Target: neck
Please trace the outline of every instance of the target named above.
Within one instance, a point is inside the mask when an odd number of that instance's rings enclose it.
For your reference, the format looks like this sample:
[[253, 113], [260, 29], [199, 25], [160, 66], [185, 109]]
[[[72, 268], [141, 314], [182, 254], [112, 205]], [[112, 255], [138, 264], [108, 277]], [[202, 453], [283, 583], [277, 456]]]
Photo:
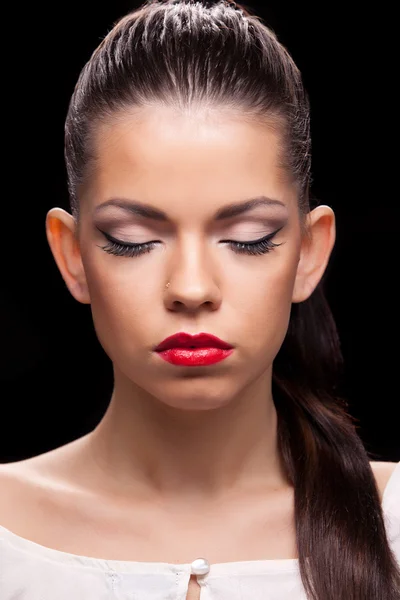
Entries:
[[234, 398], [225, 406], [204, 410], [184, 410], [169, 406], [139, 389], [119, 373], [115, 373], [115, 387], [109, 406], [99, 425], [85, 438], [95, 473], [116, 490], [141, 490], [146, 494], [167, 498], [211, 500], [233, 492], [261, 489], [275, 489], [287, 485], [279, 457], [277, 441], [277, 415], [271, 392], [271, 371], [265, 373], [247, 389], [240, 390], [240, 397]]

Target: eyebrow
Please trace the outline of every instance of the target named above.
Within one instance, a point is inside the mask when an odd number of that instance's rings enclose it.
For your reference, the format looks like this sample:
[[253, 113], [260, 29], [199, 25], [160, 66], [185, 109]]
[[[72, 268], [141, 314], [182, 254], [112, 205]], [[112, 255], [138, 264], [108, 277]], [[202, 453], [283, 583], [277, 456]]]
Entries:
[[[116, 206], [125, 210], [135, 215], [159, 221], [167, 221], [168, 217], [166, 213], [149, 205], [137, 201], [120, 198], [113, 198], [96, 207], [95, 214], [99, 213], [108, 206]], [[263, 196], [260, 196], [236, 203], [232, 203], [217, 210], [213, 218], [217, 221], [237, 216], [249, 211], [259, 206], [282, 206], [287, 209], [286, 204], [278, 200]]]

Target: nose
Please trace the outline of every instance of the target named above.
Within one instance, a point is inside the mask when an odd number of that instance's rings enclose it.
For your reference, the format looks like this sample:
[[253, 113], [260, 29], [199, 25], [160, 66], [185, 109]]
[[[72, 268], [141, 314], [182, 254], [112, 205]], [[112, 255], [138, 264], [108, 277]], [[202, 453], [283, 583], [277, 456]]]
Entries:
[[170, 310], [188, 312], [196, 312], [202, 307], [206, 307], [210, 310], [216, 310], [221, 304], [221, 292], [218, 282], [218, 267], [212, 264], [211, 258], [203, 244], [195, 243], [192, 238], [178, 248], [172, 260], [172, 266], [168, 271], [168, 279], [169, 285], [164, 292], [164, 298], [165, 306]]

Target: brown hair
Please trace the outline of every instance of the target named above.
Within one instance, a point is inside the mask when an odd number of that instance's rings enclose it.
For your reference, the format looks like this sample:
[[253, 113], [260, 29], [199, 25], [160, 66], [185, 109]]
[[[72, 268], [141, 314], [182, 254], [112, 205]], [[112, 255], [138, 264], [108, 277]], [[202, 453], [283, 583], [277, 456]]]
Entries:
[[[311, 155], [309, 101], [298, 69], [286, 49], [279, 43], [275, 34], [243, 5], [222, 0], [215, 3], [186, 0], [161, 2], [150, 0], [118, 22], [97, 48], [81, 73], [69, 106], [65, 129], [65, 151], [71, 210], [79, 222], [79, 192], [88, 176], [90, 164], [95, 158], [92, 136], [97, 124], [127, 109], [164, 104], [182, 110], [197, 106], [226, 109], [237, 113], [240, 118], [253, 120], [279, 127], [282, 143], [281, 161], [288, 175], [297, 187], [299, 212], [302, 217], [310, 210], [310, 176]], [[387, 538], [379, 494], [369, 461], [372, 456], [363, 446], [346, 403], [336, 392], [342, 369], [342, 358], [336, 326], [323, 290], [323, 278], [309, 298], [302, 303], [293, 304], [287, 335], [273, 363], [273, 397], [277, 409], [279, 446], [288, 478], [293, 485], [297, 545], [300, 573], [309, 600], [398, 600], [400, 591], [400, 570]]]

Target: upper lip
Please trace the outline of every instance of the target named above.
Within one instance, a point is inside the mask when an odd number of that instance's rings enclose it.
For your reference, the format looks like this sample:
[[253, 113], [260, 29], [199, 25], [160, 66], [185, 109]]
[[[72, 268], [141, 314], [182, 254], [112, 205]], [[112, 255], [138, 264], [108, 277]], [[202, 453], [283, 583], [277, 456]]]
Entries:
[[233, 346], [213, 335], [205, 333], [201, 333], [193, 335], [181, 332], [165, 338], [154, 350], [158, 352], [173, 348], [189, 348], [210, 347], [214, 347], [224, 349], [229, 349]]

